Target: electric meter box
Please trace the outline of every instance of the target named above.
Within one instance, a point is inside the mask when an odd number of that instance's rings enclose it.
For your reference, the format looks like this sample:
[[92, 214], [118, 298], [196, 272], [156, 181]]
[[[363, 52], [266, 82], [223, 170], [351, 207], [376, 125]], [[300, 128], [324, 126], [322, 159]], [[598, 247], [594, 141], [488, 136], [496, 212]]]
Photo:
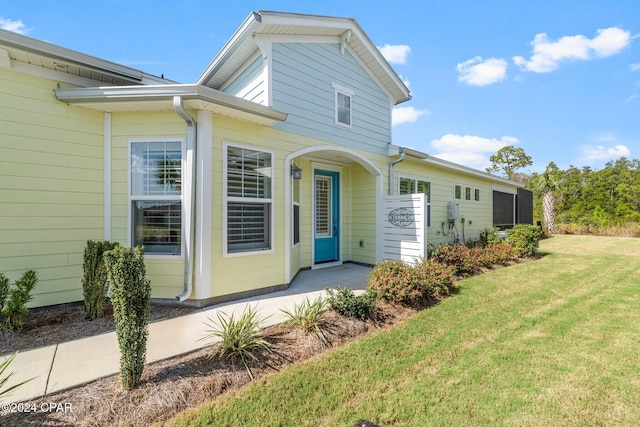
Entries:
[[459, 218], [459, 204], [457, 203], [449, 202], [448, 205], [448, 219], [450, 220]]

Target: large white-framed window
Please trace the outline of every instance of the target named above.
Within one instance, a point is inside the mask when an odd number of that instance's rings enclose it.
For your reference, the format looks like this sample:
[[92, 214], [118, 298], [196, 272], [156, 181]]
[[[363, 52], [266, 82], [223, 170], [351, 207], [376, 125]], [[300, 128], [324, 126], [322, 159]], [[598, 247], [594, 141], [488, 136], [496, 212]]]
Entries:
[[352, 100], [355, 94], [354, 91], [338, 84], [333, 83], [332, 86], [335, 92], [335, 121], [336, 125], [349, 128], [352, 128]]
[[130, 241], [132, 246], [145, 246], [145, 255], [162, 255], [179, 256], [183, 253], [182, 242], [182, 177], [184, 153], [184, 139], [131, 139], [129, 143], [129, 193]]
[[464, 191], [465, 192], [464, 195], [466, 201], [471, 201], [472, 199], [472, 191], [471, 187], [467, 186], [465, 186]]
[[425, 194], [426, 201], [427, 205], [427, 226], [430, 227], [431, 225], [431, 184], [429, 181], [421, 180], [416, 178], [406, 177], [399, 177], [398, 190], [398, 194], [402, 195], [409, 194], [413, 194], [420, 193]]
[[479, 202], [480, 200], [480, 189], [478, 188], [474, 188], [474, 200], [475, 202]]
[[226, 254], [239, 254], [243, 253], [271, 251], [273, 247], [273, 178], [274, 172], [272, 151], [230, 143], [224, 143], [223, 153], [224, 197], [223, 217], [225, 222], [224, 227], [224, 249]]

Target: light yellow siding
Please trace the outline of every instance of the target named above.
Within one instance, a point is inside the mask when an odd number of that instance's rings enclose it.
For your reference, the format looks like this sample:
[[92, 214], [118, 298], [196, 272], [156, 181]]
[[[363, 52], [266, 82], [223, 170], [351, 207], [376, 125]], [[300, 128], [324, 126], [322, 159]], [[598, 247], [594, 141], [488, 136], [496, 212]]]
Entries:
[[44, 78], [31, 76], [0, 68], [0, 271], [15, 281], [26, 269], [35, 269], [40, 280], [33, 293], [35, 297], [30, 306], [41, 306], [81, 300], [82, 253], [87, 240], [98, 240], [103, 238], [103, 113], [66, 105], [55, 98], [53, 90], [59, 83]]
[[[285, 283], [285, 244], [291, 246], [291, 241], [285, 242], [285, 227], [292, 227], [285, 223], [285, 199], [284, 174], [285, 158], [292, 153], [307, 147], [328, 146], [332, 144], [266, 127], [247, 123], [216, 115], [213, 119], [213, 160], [212, 199], [211, 203], [212, 237], [211, 262], [212, 280], [211, 297], [219, 296], [252, 290]], [[272, 251], [237, 254], [225, 254], [222, 239], [224, 223], [223, 216], [223, 146], [225, 142], [274, 152], [274, 243]], [[375, 177], [355, 163], [343, 163], [341, 174], [341, 219], [342, 233], [341, 248], [343, 261], [354, 260], [371, 263], [375, 262]], [[324, 160], [308, 155], [295, 160], [302, 169], [301, 192], [301, 217], [300, 244], [290, 249], [290, 261], [289, 274], [293, 277], [298, 269], [312, 266], [312, 164], [322, 164]], [[363, 235], [371, 243], [368, 252], [361, 251], [355, 260], [353, 250], [353, 231], [357, 219], [352, 214], [356, 201], [356, 189], [362, 192], [359, 202], [366, 203], [366, 208], [360, 209], [357, 218], [360, 222], [357, 236]], [[362, 153], [364, 157], [374, 158], [377, 166], [381, 167], [386, 164], [386, 157]], [[355, 170], [356, 178], [352, 177]], [[330, 163], [337, 164], [329, 159]]]
[[[187, 129], [185, 122], [173, 111], [167, 112], [139, 113], [112, 113], [111, 129], [111, 239], [125, 245], [129, 244], [129, 232], [130, 220], [128, 216], [129, 200], [129, 141], [139, 139], [157, 139], [174, 138], [180, 140], [186, 139]], [[145, 254], [145, 263], [147, 275], [152, 285], [152, 298], [173, 299], [183, 291], [184, 277], [184, 261], [181, 256], [176, 259], [166, 256], [156, 256]]]
[[[456, 171], [451, 169], [438, 167], [408, 158], [395, 166], [395, 173], [394, 194], [398, 194], [399, 179], [402, 177], [418, 179], [431, 182], [431, 226], [428, 230], [428, 245], [435, 245], [452, 241], [453, 235], [444, 235], [449, 233], [447, 209], [448, 202], [454, 202], [459, 204], [460, 219], [456, 220], [455, 224], [458, 238], [462, 241], [464, 235], [464, 240], [478, 239], [481, 233], [492, 226], [492, 185], [490, 180]], [[454, 187], [457, 184], [462, 186], [462, 200], [454, 200]], [[471, 200], [465, 200], [464, 187], [471, 187]], [[480, 189], [480, 201], [474, 201], [474, 188]], [[463, 228], [461, 218], [466, 220]], [[443, 229], [442, 222], [446, 223]]]

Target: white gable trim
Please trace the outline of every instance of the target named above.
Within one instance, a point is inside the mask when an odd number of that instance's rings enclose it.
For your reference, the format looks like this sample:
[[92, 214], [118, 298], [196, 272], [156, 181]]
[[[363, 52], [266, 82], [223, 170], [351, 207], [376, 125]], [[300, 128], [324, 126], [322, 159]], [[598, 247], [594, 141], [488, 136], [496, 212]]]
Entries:
[[272, 41], [256, 36], [256, 43], [263, 58], [263, 77], [265, 86], [267, 107], [273, 107], [272, 72], [273, 68], [272, 55]]

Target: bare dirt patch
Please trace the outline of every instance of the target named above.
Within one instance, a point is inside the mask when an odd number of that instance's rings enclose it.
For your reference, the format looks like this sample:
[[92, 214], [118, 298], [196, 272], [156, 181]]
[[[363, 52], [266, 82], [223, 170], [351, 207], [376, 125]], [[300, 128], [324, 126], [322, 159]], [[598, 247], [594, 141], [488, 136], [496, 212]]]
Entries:
[[[211, 356], [216, 350], [216, 344], [188, 354], [147, 365], [140, 385], [131, 391], [124, 391], [116, 374], [73, 389], [28, 402], [37, 411], [30, 413], [0, 413], [0, 426], [146, 426], [156, 422], [162, 422], [182, 411], [209, 401], [230, 390], [236, 390], [251, 381], [243, 365]], [[272, 353], [266, 352], [258, 353], [258, 362], [251, 362], [249, 366], [255, 378], [279, 371], [294, 363], [313, 357], [331, 348], [335, 348], [373, 331], [385, 329], [414, 315], [417, 309], [393, 305], [380, 304], [373, 319], [365, 321], [344, 317], [332, 312], [327, 313], [323, 319], [323, 329], [329, 342], [328, 347], [314, 334], [306, 335], [299, 330], [281, 324], [262, 330], [263, 337], [272, 344]], [[53, 402], [62, 411], [42, 412], [41, 407], [50, 408]]]

